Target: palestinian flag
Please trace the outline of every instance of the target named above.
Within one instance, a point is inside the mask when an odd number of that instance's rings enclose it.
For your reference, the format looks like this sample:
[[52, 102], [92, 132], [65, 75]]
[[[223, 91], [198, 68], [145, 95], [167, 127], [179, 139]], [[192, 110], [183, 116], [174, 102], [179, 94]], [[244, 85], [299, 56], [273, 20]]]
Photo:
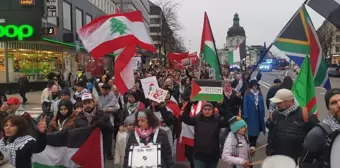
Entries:
[[303, 61], [306, 55], [310, 55], [310, 61], [314, 78], [314, 85], [317, 86], [323, 87], [328, 90], [331, 88], [330, 82], [328, 77], [327, 66], [324, 60], [324, 56], [322, 54], [322, 49], [317, 35], [314, 27], [308, 13], [303, 4], [301, 7], [295, 14], [281, 32], [278, 36], [274, 43], [275, 46], [283, 52], [293, 61], [301, 67]]
[[221, 74], [220, 65], [217, 53], [214, 39], [211, 28], [210, 24], [209, 19], [206, 12], [205, 13], [204, 20], [204, 24], [203, 28], [201, 44], [201, 51], [200, 51], [204, 56], [204, 61], [206, 61], [211, 67], [211, 68], [215, 69], [215, 74], [216, 80], [220, 80], [221, 78]]
[[33, 168], [73, 168], [77, 167], [88, 168], [104, 168], [103, 148], [102, 143], [102, 137], [101, 132], [99, 128], [78, 128], [70, 130], [64, 130], [53, 133], [47, 135], [47, 145], [44, 151], [40, 153], [32, 155]]
[[223, 98], [223, 92], [222, 81], [212, 80], [193, 80], [192, 82], [192, 86], [191, 99], [195, 101], [203, 101], [220, 102]]
[[339, 29], [340, 29], [340, 1], [338, 0], [309, 0], [307, 4], [313, 9], [321, 15], [335, 26]]
[[316, 115], [317, 113], [317, 104], [315, 94], [314, 81], [311, 64], [310, 63], [310, 59], [308, 55], [307, 55], [304, 60], [297, 78], [296, 79], [292, 88], [292, 90], [296, 99], [301, 107], [307, 107], [307, 111], [312, 113]]
[[245, 41], [241, 41], [243, 42], [238, 45], [237, 46], [234, 50], [229, 52], [228, 55], [228, 64], [230, 64], [230, 65], [235, 63], [236, 62], [240, 62], [241, 60], [240, 47], [243, 43]]
[[123, 94], [129, 89], [128, 78], [124, 77], [124, 80], [121, 76], [125, 76], [124, 68], [128, 65], [131, 59], [136, 53], [137, 46], [138, 48], [153, 52], [157, 52], [152, 42], [152, 39], [149, 33], [148, 29], [144, 23], [144, 20], [140, 11], [134, 11], [136, 12], [120, 13], [110, 15], [98, 17], [88, 24], [81, 28], [78, 32], [78, 34], [84, 46], [91, 56], [97, 59], [109, 53], [111, 53], [119, 49], [123, 49], [121, 53], [115, 58], [114, 74], [115, 78], [114, 82], [120, 92]]

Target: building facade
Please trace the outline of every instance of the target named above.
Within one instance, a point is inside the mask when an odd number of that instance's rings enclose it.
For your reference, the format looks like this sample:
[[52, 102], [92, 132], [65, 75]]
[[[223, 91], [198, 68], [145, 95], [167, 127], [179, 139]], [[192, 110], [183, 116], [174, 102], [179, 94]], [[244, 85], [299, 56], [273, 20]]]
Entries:
[[[47, 2], [43, 0], [35, 0], [35, 4], [31, 6], [22, 6], [21, 1], [5, 0], [0, 1], [0, 11], [5, 18], [6, 22], [0, 23], [0, 26], [17, 25], [34, 25], [34, 35], [38, 36], [37, 39], [15, 39], [7, 40], [0, 37], [0, 85], [5, 85], [10, 90], [15, 90], [16, 84], [20, 73], [25, 74], [30, 81], [30, 89], [36, 90], [46, 87], [47, 75], [49, 72], [60, 71], [67, 80], [69, 72], [74, 73], [80, 69], [85, 70], [88, 76], [94, 76], [94, 70], [101, 71], [99, 67], [101, 67], [112, 70], [112, 57], [107, 56], [95, 62], [86, 51], [82, 48], [76, 33], [81, 27], [90, 22], [95, 18], [101, 16], [108, 14], [113, 14], [117, 5], [111, 0], [47, 0]], [[35, 16], [27, 17], [25, 20], [17, 18], [25, 18], [18, 15], [18, 12], [12, 12], [13, 10], [20, 11], [22, 15], [28, 16], [36, 11], [38, 12]]]
[[150, 34], [153, 40], [153, 43], [157, 50], [158, 56], [159, 57], [164, 61], [162, 62], [166, 62], [166, 56], [168, 52], [182, 52], [179, 47], [178, 42], [175, 38], [174, 33], [167, 22], [163, 12], [161, 8], [155, 4], [151, 2], [150, 3]]
[[150, 16], [149, 18], [150, 10], [150, 4], [149, 0], [112, 0], [119, 6], [120, 10], [122, 8], [124, 12], [135, 11], [141, 11], [144, 19], [144, 21], [147, 27], [150, 25]]
[[239, 16], [237, 13], [234, 15], [233, 22], [233, 26], [228, 29], [226, 40], [226, 45], [225, 49], [229, 50], [227, 51], [233, 51], [239, 44], [240, 46], [240, 56], [242, 61], [246, 56], [246, 36], [244, 28], [241, 26], [240, 25], [240, 21]]
[[[317, 31], [322, 48], [326, 47], [324, 46], [329, 46], [328, 41], [330, 37], [331, 42], [332, 41], [328, 50], [328, 53], [324, 56], [327, 58], [327, 62], [331, 64], [336, 64], [340, 65], [340, 30], [339, 30], [332, 24], [326, 20], [322, 24]], [[323, 44], [324, 43], [325, 43], [327, 44]]]

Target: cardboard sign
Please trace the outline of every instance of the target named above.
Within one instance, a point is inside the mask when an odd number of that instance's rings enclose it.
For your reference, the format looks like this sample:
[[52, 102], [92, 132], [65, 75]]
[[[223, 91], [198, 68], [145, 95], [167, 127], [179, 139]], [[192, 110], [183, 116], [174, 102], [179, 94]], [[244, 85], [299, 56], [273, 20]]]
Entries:
[[148, 97], [149, 99], [158, 103], [164, 102], [167, 94], [168, 92], [169, 91], [159, 88], [155, 88], [149, 93]]
[[182, 66], [186, 66], [191, 65], [191, 61], [190, 58], [185, 58], [187, 59], [182, 59], [181, 62]]
[[158, 82], [155, 76], [151, 76], [153, 77], [149, 77], [147, 78], [141, 79], [141, 82], [143, 90], [145, 97], [148, 97], [149, 93], [154, 89], [152, 88], [159, 88]]
[[219, 80], [193, 80], [192, 83], [192, 88], [191, 99], [195, 101], [204, 101], [219, 102], [223, 100], [223, 81]]

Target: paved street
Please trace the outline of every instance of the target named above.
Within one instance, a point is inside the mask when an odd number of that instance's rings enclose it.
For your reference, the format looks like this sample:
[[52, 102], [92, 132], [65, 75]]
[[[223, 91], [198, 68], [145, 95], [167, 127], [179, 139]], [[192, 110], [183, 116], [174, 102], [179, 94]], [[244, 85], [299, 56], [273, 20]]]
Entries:
[[[262, 80], [260, 82], [260, 86], [263, 93], [266, 97], [269, 87], [273, 84], [274, 79], [279, 78], [282, 80], [287, 75], [291, 76], [294, 80], [297, 77], [293, 71], [275, 71], [273, 72], [264, 72], [262, 76]], [[35, 116], [42, 112], [41, 110], [41, 106], [40, 99], [41, 91], [39, 92], [31, 92], [27, 93], [27, 95], [28, 101], [26, 107], [29, 112], [34, 116]], [[324, 98], [325, 90], [317, 87], [316, 91], [316, 95], [318, 107], [319, 119], [322, 120], [327, 116], [327, 110], [324, 103]], [[265, 152], [264, 147], [263, 149], [258, 151], [253, 159], [254, 161], [261, 160], [265, 159]], [[340, 78], [331, 78], [331, 83], [333, 87], [339, 87], [340, 85]], [[258, 146], [260, 146], [266, 144], [266, 138], [264, 135], [260, 135], [258, 142]], [[114, 161], [107, 161], [105, 165], [106, 168], [112, 168], [113, 162]], [[226, 165], [222, 162], [220, 162], [219, 167], [226, 167]], [[18, 96], [19, 98], [21, 97], [17, 94], [13, 95], [9, 95], [8, 97]], [[268, 117], [268, 111], [266, 111], [266, 117]], [[255, 168], [260, 168], [259, 164], [258, 166], [255, 166]]]

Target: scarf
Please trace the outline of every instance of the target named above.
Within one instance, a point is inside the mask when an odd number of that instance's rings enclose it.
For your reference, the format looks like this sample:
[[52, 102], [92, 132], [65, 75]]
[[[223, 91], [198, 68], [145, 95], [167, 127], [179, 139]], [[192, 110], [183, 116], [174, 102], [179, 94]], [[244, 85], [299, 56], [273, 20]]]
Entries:
[[138, 108], [140, 103], [138, 102], [132, 103], [128, 102], [127, 105], [128, 114], [130, 115], [135, 113], [136, 112]]
[[148, 142], [152, 133], [154, 133], [155, 130], [152, 128], [151, 127], [145, 130], [140, 129], [142, 128], [137, 127], [136, 130], [137, 133], [140, 138], [146, 139], [147, 143]]
[[84, 111], [83, 113], [87, 119], [89, 124], [90, 126], [91, 124], [93, 119], [96, 115], [96, 111], [97, 113], [96, 108], [94, 108], [94, 110], [90, 113]]
[[88, 92], [87, 89], [84, 89], [80, 92], [76, 91], [74, 94], [76, 98], [81, 98], [83, 94]]
[[0, 149], [3, 150], [8, 153], [10, 158], [9, 161], [11, 165], [15, 166], [16, 160], [16, 152], [17, 150], [21, 150], [29, 141], [34, 140], [34, 141], [36, 140], [32, 137], [28, 135], [20, 137], [19, 137], [14, 140], [14, 142], [6, 144], [4, 139], [3, 137], [0, 141]]
[[336, 119], [330, 114], [328, 116], [323, 122], [329, 126], [330, 126], [330, 127], [332, 130], [333, 131], [339, 130], [340, 129], [340, 125]]
[[249, 90], [254, 94], [255, 100], [255, 104], [258, 109], [259, 99], [259, 91], [257, 88], [255, 91], [252, 89]]
[[224, 88], [224, 93], [227, 98], [230, 99], [230, 97], [232, 93], [233, 89], [230, 85], [231, 84], [226, 84]]
[[294, 100], [294, 105], [287, 109], [283, 111], [281, 111], [277, 110], [280, 115], [284, 115], [285, 117], [290, 116], [288, 115], [299, 108], [299, 104]]

